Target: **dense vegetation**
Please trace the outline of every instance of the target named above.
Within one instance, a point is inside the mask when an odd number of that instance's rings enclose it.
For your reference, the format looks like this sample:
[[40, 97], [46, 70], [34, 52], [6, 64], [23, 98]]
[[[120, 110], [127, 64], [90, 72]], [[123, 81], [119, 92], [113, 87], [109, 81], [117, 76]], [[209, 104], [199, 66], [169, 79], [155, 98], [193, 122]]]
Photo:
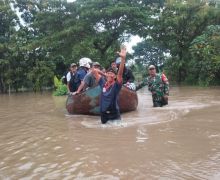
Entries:
[[134, 54], [128, 57], [134, 60], [133, 70], [139, 75], [144, 75], [145, 67], [150, 64], [154, 64], [166, 71], [170, 79], [179, 83], [186, 83], [200, 85], [220, 85], [220, 10], [218, 2], [213, 1], [207, 2], [196, 0], [186, 1], [180, 0], [176, 1], [140, 0], [135, 1], [125, 0], [77, 0], [70, 4], [65, 0], [2, 0], [0, 3], [0, 92], [4, 93], [11, 89], [17, 91], [22, 88], [32, 89], [35, 91], [41, 91], [43, 87], [52, 87], [55, 74], [59, 79], [70, 63], [77, 62], [82, 57], [89, 57], [94, 61], [98, 61], [104, 66], [108, 66], [110, 62], [115, 58], [115, 50], [132, 35], [138, 35], [144, 40], [134, 48]]

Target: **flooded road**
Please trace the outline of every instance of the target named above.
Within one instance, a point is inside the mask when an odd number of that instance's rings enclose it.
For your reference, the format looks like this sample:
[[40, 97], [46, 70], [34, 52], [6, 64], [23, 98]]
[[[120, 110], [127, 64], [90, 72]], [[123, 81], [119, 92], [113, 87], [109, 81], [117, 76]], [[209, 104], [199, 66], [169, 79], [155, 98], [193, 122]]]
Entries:
[[99, 116], [68, 115], [65, 109], [65, 97], [54, 97], [49, 93], [37, 94], [31, 93], [13, 94], [10, 96], [0, 94], [0, 179], [20, 179], [24, 180], [35, 179], [71, 179], [111, 179], [173, 179], [177, 180], [186, 179], [212, 179], [216, 180], [220, 179], [220, 88], [172, 87], [170, 92], [169, 105], [162, 108], [153, 108], [151, 97], [147, 89], [142, 89], [138, 92], [139, 102], [137, 111], [122, 114], [122, 122], [110, 123], [106, 125], [101, 125]]

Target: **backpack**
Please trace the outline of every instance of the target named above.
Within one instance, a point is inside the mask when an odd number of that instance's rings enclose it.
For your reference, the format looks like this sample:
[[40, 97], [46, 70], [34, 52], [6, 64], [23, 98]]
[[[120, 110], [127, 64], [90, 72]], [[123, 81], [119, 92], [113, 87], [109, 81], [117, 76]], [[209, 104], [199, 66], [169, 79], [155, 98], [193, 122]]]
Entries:
[[71, 78], [69, 82], [69, 88], [71, 92], [75, 92], [78, 88], [78, 84], [77, 86], [78, 83], [78, 80], [76, 72], [75, 74], [71, 73]]

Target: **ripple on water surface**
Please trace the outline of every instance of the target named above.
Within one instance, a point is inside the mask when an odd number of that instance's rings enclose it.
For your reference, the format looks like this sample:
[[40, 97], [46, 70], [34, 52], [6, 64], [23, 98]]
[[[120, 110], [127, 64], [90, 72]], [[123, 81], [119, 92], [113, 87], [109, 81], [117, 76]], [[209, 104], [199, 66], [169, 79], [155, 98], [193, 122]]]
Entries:
[[0, 147], [1, 151], [0, 158], [0, 179], [21, 179], [25, 180], [32, 179], [147, 179], [219, 179], [220, 161], [220, 156], [219, 152], [220, 146], [219, 111], [220, 104], [219, 91], [177, 88], [172, 88], [169, 105], [161, 108], [153, 108], [150, 94], [145, 91], [139, 91], [139, 103], [137, 111], [122, 114], [122, 120], [110, 122], [104, 125], [101, 124], [99, 116], [65, 115], [65, 103], [57, 105], [51, 95], [45, 95], [15, 96], [9, 99], [5, 97], [1, 99], [0, 110]]

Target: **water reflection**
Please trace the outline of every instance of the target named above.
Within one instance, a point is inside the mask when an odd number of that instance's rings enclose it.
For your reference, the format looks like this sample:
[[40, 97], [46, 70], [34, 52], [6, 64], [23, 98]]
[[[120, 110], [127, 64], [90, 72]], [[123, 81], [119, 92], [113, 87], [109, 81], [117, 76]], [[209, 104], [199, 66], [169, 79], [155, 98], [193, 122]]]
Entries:
[[171, 92], [170, 101], [168, 106], [161, 108], [152, 108], [151, 96], [145, 88], [138, 93], [139, 97], [138, 111], [122, 114], [122, 121], [114, 122], [105, 125], [101, 125], [100, 118], [96, 116], [68, 115], [65, 109], [65, 97], [53, 97], [50, 93], [38, 94], [27, 93], [9, 96], [5, 95], [0, 95], [0, 151], [0, 179], [219, 179], [220, 161], [220, 124], [219, 120], [220, 104], [220, 88], [214, 88], [172, 87]]

